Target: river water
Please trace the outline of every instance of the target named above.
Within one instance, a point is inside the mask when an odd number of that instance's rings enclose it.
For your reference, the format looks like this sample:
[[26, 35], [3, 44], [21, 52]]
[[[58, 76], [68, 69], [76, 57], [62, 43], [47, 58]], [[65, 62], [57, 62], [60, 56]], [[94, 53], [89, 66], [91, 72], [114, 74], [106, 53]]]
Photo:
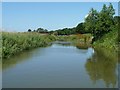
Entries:
[[38, 48], [33, 50], [26, 51], [11, 58], [7, 60], [3, 60], [2, 79], [2, 87], [5, 88], [117, 88], [118, 86], [118, 72], [117, 57], [112, 53], [113, 54], [107, 52], [107, 54], [101, 50], [95, 50], [91, 47], [86, 49], [78, 48], [74, 46], [69, 45], [57, 44], [55, 43], [50, 46], [42, 48]]

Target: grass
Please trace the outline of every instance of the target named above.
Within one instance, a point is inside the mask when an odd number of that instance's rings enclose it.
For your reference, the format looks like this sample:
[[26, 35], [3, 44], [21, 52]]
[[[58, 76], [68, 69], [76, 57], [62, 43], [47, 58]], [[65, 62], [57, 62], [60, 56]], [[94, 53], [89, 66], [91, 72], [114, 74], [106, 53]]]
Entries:
[[16, 54], [17, 53], [21, 52], [25, 50], [32, 49], [30, 48], [42, 47], [46, 46], [50, 43], [49, 42], [56, 40], [55, 36], [53, 35], [42, 35], [38, 33], [27, 33], [29, 32], [23, 33], [15, 33], [9, 32], [11, 33], [7, 32], [2, 32], [2, 41], [3, 39], [2, 46], [2, 58], [8, 58]]
[[[118, 35], [118, 30], [114, 30], [105, 35], [99, 40], [93, 43], [93, 45], [95, 49], [100, 48], [104, 50], [102, 51], [106, 51], [108, 55], [108, 51], [111, 52], [111, 57], [113, 53], [115, 57], [115, 54], [117, 58], [119, 58], [120, 56], [119, 46], [118, 41], [119, 41], [118, 38], [119, 40]], [[120, 59], [117, 59], [119, 63], [120, 63]], [[109, 58], [109, 55], [108, 56]]]
[[77, 44], [80, 43], [91, 43], [90, 38], [92, 37], [91, 34], [79, 34], [75, 35], [70, 35], [62, 36], [58, 36], [57, 39], [59, 41], [67, 41], [72, 42], [76, 44], [77, 42]]
[[88, 42], [91, 36], [90, 34], [82, 34], [84, 35], [80, 34], [76, 35], [63, 36], [47, 35], [42, 34], [33, 32], [26, 32], [22, 33], [18, 32], [20, 33], [12, 32], [2, 32], [2, 40], [1, 38], [2, 44], [2, 48], [0, 48], [2, 54], [2, 58], [8, 58], [14, 55], [16, 55], [16, 54], [25, 50], [27, 50], [38, 47], [44, 47], [49, 45], [49, 43], [56, 40], [61, 41], [68, 41], [73, 42], [73, 43], [78, 45], [79, 43], [83, 43], [81, 44]]
[[118, 31], [116, 30], [114, 30], [105, 35], [100, 39], [93, 43], [94, 47], [99, 47], [103, 48], [114, 51], [118, 51]]
[[[43, 47], [48, 46], [50, 42], [58, 40], [59, 41], [68, 41], [74, 43], [74, 45], [78, 46], [78, 48], [81, 47], [87, 48], [87, 46], [89, 46], [91, 42], [91, 39], [92, 35], [90, 34], [85, 34], [69, 35], [63, 36], [47, 35], [43, 35], [38, 33], [32, 32], [19, 33], [7, 32], [2, 32], [2, 38], [0, 38], [0, 40], [2, 43], [0, 46], [0, 53], [2, 53], [2, 58], [8, 58], [16, 54], [17, 53], [22, 52], [22, 51], [38, 47]], [[113, 51], [113, 50], [116, 51], [118, 50], [118, 43], [117, 45], [118, 38], [118, 34], [117, 30], [115, 30], [105, 35], [99, 40], [93, 43], [93, 46], [96, 48], [105, 48], [110, 50]], [[1, 35], [1, 31], [0, 33]]]

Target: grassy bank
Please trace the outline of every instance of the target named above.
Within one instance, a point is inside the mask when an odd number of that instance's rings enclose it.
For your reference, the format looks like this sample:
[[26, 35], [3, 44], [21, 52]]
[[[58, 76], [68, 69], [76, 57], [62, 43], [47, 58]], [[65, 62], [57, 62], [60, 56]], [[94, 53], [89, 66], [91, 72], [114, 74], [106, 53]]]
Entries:
[[16, 33], [2, 32], [2, 41], [3, 39], [2, 48], [2, 58], [9, 58], [11, 56], [15, 55], [15, 54], [20, 52], [26, 50], [37, 47], [43, 47], [48, 45], [49, 43], [50, 42], [56, 40], [54, 36], [55, 35], [42, 35], [38, 33]]
[[[0, 48], [0, 52], [2, 49], [2, 58], [9, 58], [9, 57], [14, 55], [25, 50], [32, 49], [32, 48], [48, 46], [49, 42], [56, 41], [54, 40], [62, 41], [66, 41], [71, 42], [79, 48], [79, 47], [81, 48], [82, 47], [87, 48], [90, 44], [92, 40], [92, 35], [90, 34], [85, 34], [69, 35], [62, 35], [57, 36], [53, 35], [41, 34], [33, 32], [20, 33], [16, 33], [2, 32], [2, 40], [3, 40], [2, 44], [2, 48]], [[94, 42], [93, 45], [96, 48], [105, 48], [112, 51], [117, 51], [118, 49], [118, 43], [117, 45], [118, 39], [118, 34], [117, 29], [115, 32], [115, 30], [105, 35], [100, 39]]]
[[88, 44], [91, 43], [91, 39], [92, 35], [90, 34], [76, 34], [74, 35], [69, 35], [57, 36], [57, 40], [60, 41], [66, 41], [71, 42], [75, 44], [81, 43], [79, 44], [88, 43]]
[[98, 47], [107, 49], [113, 51], [118, 51], [118, 31], [116, 30], [114, 30], [105, 35], [100, 39], [96, 41], [93, 43], [94, 47]]
[[[111, 57], [113, 53], [115, 57], [115, 54], [117, 58], [116, 58], [120, 64], [120, 60], [118, 58], [120, 57], [120, 53], [119, 46], [120, 48], [119, 44], [120, 45], [118, 42], [119, 42], [118, 31], [119, 30], [116, 30], [112, 31], [105, 35], [100, 39], [93, 43], [93, 45], [95, 49], [100, 48], [104, 50], [102, 51], [106, 51], [108, 54], [108, 51], [111, 52]], [[109, 55], [108, 56], [109, 58]]]

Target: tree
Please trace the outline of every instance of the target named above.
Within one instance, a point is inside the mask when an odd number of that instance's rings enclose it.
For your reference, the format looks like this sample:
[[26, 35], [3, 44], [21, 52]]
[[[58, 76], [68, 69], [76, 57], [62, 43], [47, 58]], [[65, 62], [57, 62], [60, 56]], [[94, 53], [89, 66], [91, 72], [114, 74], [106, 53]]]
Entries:
[[85, 32], [90, 33], [92, 33], [94, 36], [97, 20], [98, 22], [98, 12], [94, 9], [92, 8], [89, 13], [88, 15], [85, 19], [85, 24], [84, 22], [85, 26]]
[[100, 38], [105, 34], [111, 31], [113, 27], [114, 23], [113, 16], [115, 13], [115, 12], [111, 3], [109, 6], [108, 8], [105, 4], [104, 4], [102, 9], [98, 15], [98, 20], [96, 24], [96, 31], [95, 35], [96, 39], [99, 39]]
[[47, 29], [39, 28], [35, 31], [41, 33], [47, 33], [49, 31]]
[[67, 28], [59, 29], [53, 32], [57, 32], [58, 35], [69, 35], [77, 33], [76, 32], [76, 28], [75, 27], [71, 28]]
[[84, 23], [79, 23], [76, 28], [76, 32], [79, 33], [84, 34], [85, 32], [84, 28], [85, 30]]
[[28, 32], [31, 32], [33, 30], [29, 29], [28, 28]]
[[113, 18], [113, 16], [115, 13], [115, 9], [114, 9], [112, 4], [110, 3], [109, 7], [108, 8], [108, 13], [111, 18]]
[[107, 8], [106, 4], [104, 4], [101, 11], [99, 12], [98, 12], [92, 8], [89, 13], [87, 17], [85, 19], [85, 24], [84, 22], [85, 26], [85, 32], [87, 32], [93, 34], [94, 38], [93, 40], [97, 40], [103, 36], [105, 34], [113, 30], [114, 24], [114, 17], [113, 17], [115, 13], [115, 11], [111, 3], [110, 3], [108, 7]]

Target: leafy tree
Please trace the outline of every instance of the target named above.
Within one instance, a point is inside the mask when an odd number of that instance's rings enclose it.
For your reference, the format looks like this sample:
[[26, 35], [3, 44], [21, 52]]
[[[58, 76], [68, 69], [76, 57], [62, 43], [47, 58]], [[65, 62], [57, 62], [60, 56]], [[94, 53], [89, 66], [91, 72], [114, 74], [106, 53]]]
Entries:
[[98, 20], [98, 12], [92, 8], [89, 13], [88, 15], [85, 19], [85, 32], [94, 34], [95, 32], [96, 24]]
[[81, 23], [77, 25], [76, 29], [76, 33], [79, 33], [84, 34], [85, 32], [84, 28], [85, 30], [84, 23]]
[[112, 4], [108, 5], [110, 6], [108, 7], [104, 4], [102, 9], [98, 15], [98, 20], [96, 24], [96, 32], [94, 36], [97, 38], [95, 39], [98, 39], [104, 35], [105, 34], [111, 31], [114, 24], [113, 16], [115, 13], [114, 9], [113, 8]]
[[66, 28], [60, 29], [53, 31], [57, 33], [57, 35], [69, 35], [77, 33], [76, 32], [76, 28], [75, 27], [71, 28]]
[[41, 33], [47, 33], [49, 31], [47, 29], [39, 28], [35, 31]]
[[114, 9], [112, 4], [110, 3], [109, 7], [108, 8], [108, 13], [111, 18], [113, 18], [113, 16], [115, 13], [115, 9]]
[[33, 30], [29, 29], [28, 28], [28, 32], [31, 32]]
[[94, 38], [94, 40], [98, 40], [100, 38], [105, 34], [113, 30], [114, 24], [114, 17], [113, 17], [115, 13], [115, 11], [111, 3], [110, 4], [107, 8], [106, 4], [104, 4], [101, 11], [99, 12], [98, 12], [92, 8], [89, 13], [87, 17], [85, 19], [85, 24], [84, 22], [85, 26], [85, 32], [87, 32], [93, 34]]

